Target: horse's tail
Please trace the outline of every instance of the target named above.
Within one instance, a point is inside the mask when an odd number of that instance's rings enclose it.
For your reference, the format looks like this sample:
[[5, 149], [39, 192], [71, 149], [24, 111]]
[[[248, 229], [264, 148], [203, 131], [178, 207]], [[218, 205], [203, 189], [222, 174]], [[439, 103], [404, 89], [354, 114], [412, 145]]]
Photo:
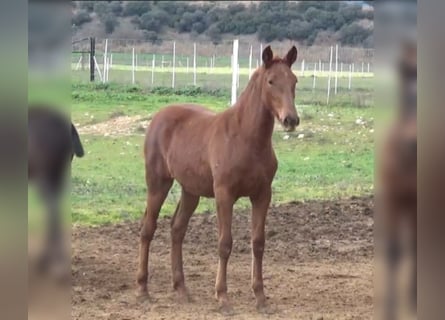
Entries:
[[73, 146], [75, 155], [80, 158], [84, 156], [84, 150], [77, 131], [74, 125], [72, 123], [71, 125], [71, 131]]

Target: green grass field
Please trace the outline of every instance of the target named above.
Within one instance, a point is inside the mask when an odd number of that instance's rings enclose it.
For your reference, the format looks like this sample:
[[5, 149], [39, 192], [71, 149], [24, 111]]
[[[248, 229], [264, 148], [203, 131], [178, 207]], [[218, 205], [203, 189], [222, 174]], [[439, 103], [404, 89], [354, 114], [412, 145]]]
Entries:
[[[273, 134], [273, 140], [279, 163], [279, 169], [273, 184], [273, 200], [275, 204], [298, 200], [344, 197], [371, 193], [373, 181], [373, 109], [368, 107], [359, 107], [352, 104], [339, 103], [328, 107], [307, 104], [298, 108], [303, 120], [295, 133], [287, 134], [279, 130]], [[103, 135], [81, 135], [86, 153], [84, 158], [74, 160], [72, 170], [72, 219], [73, 223], [98, 224], [139, 218], [144, 210], [146, 190], [142, 152], [143, 132], [137, 132], [127, 136], [107, 137]], [[228, 107], [229, 96], [224, 91], [208, 94], [202, 93], [191, 96], [186, 92], [149, 92], [138, 87], [117, 85], [99, 85], [75, 84], [72, 90], [72, 119], [80, 127], [88, 124], [99, 123], [120, 115], [149, 117], [166, 104], [180, 102], [193, 102], [203, 104], [216, 111], [222, 111]], [[179, 188], [175, 183], [162, 210], [161, 215], [171, 215], [181, 194]], [[212, 200], [203, 199], [196, 212], [214, 211], [214, 205]], [[248, 206], [248, 201], [240, 200], [237, 204], [237, 208]]]

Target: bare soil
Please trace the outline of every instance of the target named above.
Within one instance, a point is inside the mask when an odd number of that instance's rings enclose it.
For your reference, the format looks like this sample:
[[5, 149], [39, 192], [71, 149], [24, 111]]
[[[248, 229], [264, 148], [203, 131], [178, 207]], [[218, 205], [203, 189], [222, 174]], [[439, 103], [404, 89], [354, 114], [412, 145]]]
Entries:
[[[267, 236], [264, 258], [264, 275], [265, 291], [274, 314], [266, 315], [256, 312], [254, 297], [250, 287], [250, 215], [248, 211], [235, 212], [233, 224], [233, 235], [234, 243], [228, 269], [228, 282], [229, 292], [235, 311], [231, 319], [366, 319], [372, 318], [373, 276], [373, 220], [372, 215], [373, 201], [371, 197], [346, 199], [345, 200], [298, 202], [272, 207], [269, 213], [266, 230]], [[137, 302], [135, 294], [135, 279], [138, 255], [138, 237], [139, 223], [134, 222], [98, 227], [74, 227], [72, 241], [73, 254], [72, 261], [72, 319], [221, 319], [226, 318], [217, 312], [217, 304], [214, 298], [214, 285], [218, 257], [217, 250], [216, 214], [197, 214], [192, 217], [184, 244], [184, 268], [186, 280], [193, 302], [181, 304], [177, 301], [171, 285], [170, 254], [170, 218], [159, 218], [157, 231], [151, 247], [149, 288], [151, 301]]]
[[138, 134], [143, 135], [145, 134], [145, 131], [151, 119], [150, 117], [143, 117], [139, 115], [133, 116], [117, 115], [105, 121], [93, 124], [91, 124], [79, 127], [78, 130], [79, 134], [86, 134], [106, 136], [122, 136]]

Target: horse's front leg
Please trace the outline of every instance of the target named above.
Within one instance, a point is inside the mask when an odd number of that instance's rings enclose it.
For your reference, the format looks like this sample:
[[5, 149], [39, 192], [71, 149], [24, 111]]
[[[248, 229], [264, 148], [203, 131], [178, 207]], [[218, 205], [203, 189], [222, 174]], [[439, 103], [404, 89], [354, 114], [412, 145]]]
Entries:
[[230, 256], [232, 248], [232, 236], [231, 232], [232, 216], [233, 207], [235, 200], [225, 188], [215, 188], [215, 193], [217, 212], [218, 234], [218, 243], [219, 261], [215, 286], [216, 296], [222, 313], [229, 314], [233, 313], [233, 309], [228, 299], [227, 292], [227, 268], [228, 260]]
[[267, 310], [266, 301], [264, 290], [262, 268], [262, 263], [265, 244], [265, 226], [266, 218], [271, 198], [271, 189], [269, 187], [256, 197], [251, 197], [252, 209], [252, 224], [251, 237], [253, 258], [252, 263], [252, 288], [255, 295], [257, 304], [256, 304], [258, 311], [264, 312]]

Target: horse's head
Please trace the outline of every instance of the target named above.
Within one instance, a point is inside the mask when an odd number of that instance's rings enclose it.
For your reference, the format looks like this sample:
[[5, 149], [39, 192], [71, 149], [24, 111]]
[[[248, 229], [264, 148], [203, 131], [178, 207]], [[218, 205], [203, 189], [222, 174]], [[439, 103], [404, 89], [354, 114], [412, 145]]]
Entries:
[[296, 60], [297, 56], [297, 50], [295, 46], [292, 47], [284, 58], [274, 58], [270, 46], [267, 46], [262, 53], [264, 72], [262, 79], [262, 91], [261, 96], [262, 102], [280, 122], [287, 131], [293, 131], [298, 126], [300, 121], [295, 104], [295, 89], [297, 81], [296, 75], [292, 72], [291, 67]]

